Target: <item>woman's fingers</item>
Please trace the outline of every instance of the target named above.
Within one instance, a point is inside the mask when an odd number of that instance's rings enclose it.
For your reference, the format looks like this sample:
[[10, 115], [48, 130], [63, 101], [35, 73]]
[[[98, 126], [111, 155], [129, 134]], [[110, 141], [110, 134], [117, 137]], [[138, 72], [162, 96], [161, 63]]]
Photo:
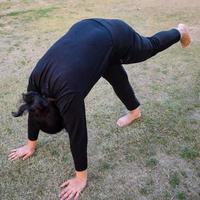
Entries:
[[10, 161], [11, 159], [12, 161], [17, 159], [18, 158], [19, 158], [23, 156], [27, 154], [23, 154], [17, 151], [15, 152], [14, 152], [8, 155], [10, 156], [8, 156]]
[[71, 191], [72, 192], [67, 195], [67, 198], [64, 199], [69, 200], [71, 200], [73, 198], [74, 200], [73, 196], [74, 197], [76, 193], [75, 191]]
[[75, 192], [71, 189], [66, 192], [64, 194], [61, 198], [60, 200], [69, 200], [70, 199], [74, 196]]
[[8, 156], [9, 158], [13, 156], [14, 154], [15, 156], [17, 152], [15, 151], [14, 151], [10, 152], [10, 154]]
[[68, 187], [65, 188], [64, 187], [59, 195], [60, 198], [71, 189]]
[[15, 153], [11, 155], [9, 155], [9, 160], [14, 159], [12, 158], [16, 157], [17, 154]]
[[15, 152], [11, 153], [7, 156], [10, 157], [11, 157], [17, 153]]
[[13, 149], [9, 152], [16, 152], [17, 150], [18, 149]]
[[21, 158], [22, 156], [23, 160], [25, 160], [31, 156], [33, 154], [34, 150], [33, 150], [26, 145], [23, 146], [16, 149], [11, 150], [10, 154], [8, 155], [8, 159], [11, 160], [16, 160], [17, 158]]
[[19, 156], [17, 154], [13, 156], [12, 157], [10, 160], [13, 161], [19, 158]]
[[24, 160], [28, 159], [31, 155], [30, 153], [24, 154], [20, 154], [22, 155], [18, 154], [20, 153], [14, 152], [10, 154], [9, 153], [8, 159], [12, 161], [17, 159], [21, 157], [23, 157], [23, 161]]
[[65, 182], [60, 186], [61, 188], [67, 186], [69, 184], [69, 180]]
[[28, 158], [32, 155], [30, 154], [30, 153], [23, 156], [23, 160], [29, 159]]
[[78, 199], [80, 192], [77, 192], [75, 196], [74, 195], [74, 200], [78, 200]]

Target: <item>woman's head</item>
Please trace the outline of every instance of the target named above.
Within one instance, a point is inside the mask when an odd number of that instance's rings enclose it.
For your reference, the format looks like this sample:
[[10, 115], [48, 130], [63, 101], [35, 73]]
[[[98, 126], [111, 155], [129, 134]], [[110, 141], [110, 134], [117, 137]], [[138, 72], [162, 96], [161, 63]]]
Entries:
[[12, 114], [15, 118], [16, 117], [22, 116], [26, 110], [32, 117], [39, 126], [42, 131], [53, 134], [54, 133], [56, 133], [60, 131], [64, 128], [63, 125], [63, 120], [55, 103], [55, 100], [47, 98], [42, 96], [39, 93], [32, 91], [22, 95], [23, 104], [20, 106], [17, 112], [13, 112]]

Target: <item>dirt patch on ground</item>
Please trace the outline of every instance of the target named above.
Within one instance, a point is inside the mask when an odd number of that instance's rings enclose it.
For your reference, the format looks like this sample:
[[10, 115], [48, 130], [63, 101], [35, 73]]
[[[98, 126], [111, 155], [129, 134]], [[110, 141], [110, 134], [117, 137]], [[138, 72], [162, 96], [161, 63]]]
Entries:
[[199, 123], [200, 119], [200, 110], [197, 110], [193, 112], [191, 116], [191, 118], [198, 121]]
[[199, 174], [194, 168], [194, 163], [197, 167], [200, 163], [199, 160], [195, 163], [190, 160], [187, 161], [183, 159], [179, 158], [175, 156], [171, 156], [163, 154], [159, 154], [158, 153], [157, 158], [159, 162], [159, 170], [155, 173], [157, 173], [157, 177], [165, 177], [165, 179], [158, 185], [162, 186], [168, 183], [168, 187], [169, 187], [169, 183], [170, 177], [172, 174], [177, 174], [178, 177], [180, 177], [180, 184], [177, 184], [177, 189], [184, 191], [187, 189], [189, 193], [188, 194], [188, 199], [196, 199], [199, 197], [200, 193], [200, 183]]
[[190, 26], [190, 29], [193, 43], [194, 42], [200, 42], [200, 25], [195, 25], [197, 26]]

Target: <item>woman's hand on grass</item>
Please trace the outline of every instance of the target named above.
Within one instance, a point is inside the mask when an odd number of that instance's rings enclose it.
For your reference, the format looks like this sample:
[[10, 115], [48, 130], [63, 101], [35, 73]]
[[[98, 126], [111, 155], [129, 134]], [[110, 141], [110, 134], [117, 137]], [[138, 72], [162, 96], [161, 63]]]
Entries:
[[24, 146], [11, 150], [10, 154], [8, 155], [8, 159], [12, 161], [16, 160], [20, 158], [22, 158], [24, 160], [28, 159], [35, 151], [35, 148], [31, 147], [28, 145], [24, 145]]
[[74, 178], [70, 179], [62, 184], [61, 187], [62, 189], [60, 195], [59, 194], [60, 200], [78, 200], [78, 198], [80, 194], [86, 186], [87, 182], [87, 172], [86, 170], [81, 172], [76, 172], [76, 176]]

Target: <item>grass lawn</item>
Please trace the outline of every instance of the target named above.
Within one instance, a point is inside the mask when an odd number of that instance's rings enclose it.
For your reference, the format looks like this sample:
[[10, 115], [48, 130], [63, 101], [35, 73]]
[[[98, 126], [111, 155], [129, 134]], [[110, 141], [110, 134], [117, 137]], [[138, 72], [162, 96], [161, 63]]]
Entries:
[[194, 0], [106, 0], [98, 1], [86, 0], [82, 1], [76, 0], [63, 1], [59, 0], [36, 1], [26, 0], [10, 1], [0, 0], [0, 126], [0, 200], [53, 200], [58, 199], [59, 185], [72, 176], [74, 171], [72, 158], [70, 153], [68, 135], [64, 132], [51, 136], [41, 132], [37, 151], [31, 158], [25, 161], [20, 160], [13, 162], [8, 161], [7, 156], [11, 149], [25, 144], [27, 136], [27, 116], [15, 120], [10, 113], [15, 110], [22, 92], [26, 91], [28, 77], [35, 64], [55, 40], [65, 33], [71, 25], [81, 19], [93, 17], [119, 18], [124, 20], [133, 26], [135, 30], [144, 35], [151, 35], [158, 31], [173, 27], [182, 22], [189, 25], [193, 39], [192, 45], [187, 49], [183, 49], [177, 44], [151, 59], [142, 63], [125, 66], [136, 94], [141, 103], [142, 118], [126, 128], [121, 129], [117, 127], [115, 123], [118, 117], [126, 113], [126, 109], [117, 98], [109, 84], [103, 78], [96, 84], [85, 100], [86, 106], [89, 143], [88, 147], [89, 169], [89, 179], [88, 186], [79, 198], [85, 200], [186, 200], [200, 200], [200, 194], [200, 45], [200, 0]]

